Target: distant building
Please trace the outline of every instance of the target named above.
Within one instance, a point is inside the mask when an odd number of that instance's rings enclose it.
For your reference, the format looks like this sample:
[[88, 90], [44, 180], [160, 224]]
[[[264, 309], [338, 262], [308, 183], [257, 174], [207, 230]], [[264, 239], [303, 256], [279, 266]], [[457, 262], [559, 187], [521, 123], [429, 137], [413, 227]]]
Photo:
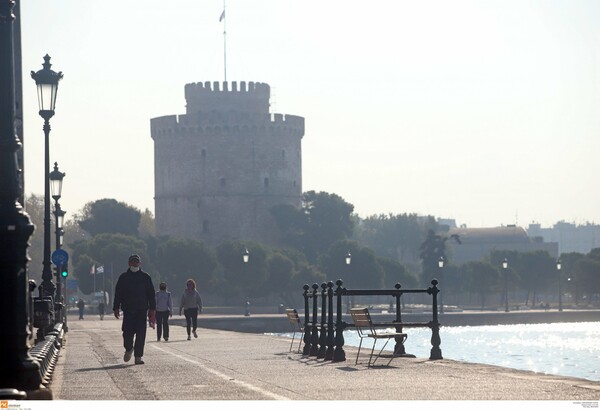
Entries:
[[503, 227], [485, 228], [449, 228], [447, 235], [458, 235], [462, 244], [459, 244], [451, 240], [447, 242], [452, 263], [458, 265], [471, 261], [479, 261], [489, 256], [491, 251], [498, 250], [505, 250], [516, 251], [524, 253], [541, 250], [546, 251], [554, 258], [559, 257], [558, 244], [555, 242], [545, 242], [540, 238], [531, 238], [523, 228], [512, 225]]
[[251, 82], [231, 83], [206, 82], [185, 85], [186, 114], [164, 116], [151, 119], [151, 136], [154, 141], [155, 165], [155, 208], [156, 234], [197, 239], [214, 246], [228, 239], [252, 240], [276, 245], [280, 238], [269, 210], [277, 204], [289, 204], [299, 208], [302, 194], [301, 141], [304, 134], [304, 117], [270, 113], [270, 88], [268, 84]]
[[558, 243], [560, 253], [578, 252], [584, 254], [589, 253], [592, 249], [600, 247], [600, 225], [589, 224], [583, 225], [576, 225], [572, 223], [558, 222], [551, 228], [541, 228], [541, 224], [530, 224], [528, 230], [529, 235], [533, 237], [541, 237], [545, 241]]

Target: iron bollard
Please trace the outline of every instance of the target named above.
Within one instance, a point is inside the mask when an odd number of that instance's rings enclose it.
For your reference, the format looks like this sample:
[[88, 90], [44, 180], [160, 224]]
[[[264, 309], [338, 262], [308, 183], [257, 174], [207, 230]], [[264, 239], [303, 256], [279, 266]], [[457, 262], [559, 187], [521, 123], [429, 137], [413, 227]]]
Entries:
[[439, 289], [437, 287], [438, 282], [435, 278], [430, 282], [433, 286], [427, 289], [427, 293], [432, 295], [433, 315], [433, 319], [430, 326], [432, 330], [432, 336], [431, 338], [432, 348], [430, 352], [430, 360], [436, 360], [443, 359], [442, 354], [440, 347], [441, 341], [439, 333], [439, 327], [437, 307], [437, 294], [439, 293]]
[[312, 302], [313, 312], [312, 317], [311, 340], [311, 344], [309, 356], [317, 356], [319, 351], [318, 346], [319, 342], [318, 329], [318, 325], [317, 327], [318, 320], [317, 316], [318, 308], [317, 292], [319, 285], [315, 283], [312, 286], [313, 290], [312, 295]]
[[327, 346], [327, 321], [326, 323], [327, 315], [327, 285], [324, 281], [321, 285], [322, 290], [321, 293], [322, 302], [321, 321], [320, 329], [319, 346], [319, 350], [317, 356], [318, 359], [325, 358]]
[[[399, 292], [395, 297], [396, 299], [396, 315], [395, 322], [397, 323], [396, 328], [396, 333], [402, 333], [403, 331], [401, 313], [401, 304], [400, 300], [402, 293]], [[395, 339], [394, 355], [405, 355], [406, 353], [404, 344], [406, 337], [397, 336]], [[396, 290], [400, 291], [402, 284], [398, 283], [394, 286]]]
[[337, 287], [335, 291], [337, 298], [336, 325], [335, 348], [333, 358], [333, 362], [346, 361], [345, 352], [343, 348], [344, 342], [343, 332], [345, 327], [342, 320], [342, 294], [345, 293], [345, 289], [342, 288], [343, 280], [337, 280], [336, 283]]
[[305, 305], [304, 310], [305, 314], [304, 329], [304, 338], [303, 336], [304, 345], [302, 354], [308, 356], [310, 352], [310, 330], [311, 332], [310, 324], [309, 298], [308, 294], [308, 290], [311, 288], [306, 283], [303, 287], [304, 291], [303, 294]]
[[325, 356], [325, 360], [332, 360], [334, 353], [334, 343], [335, 337], [334, 337], [333, 314], [333, 282], [329, 281], [327, 284], [328, 314], [327, 335], [327, 348]]

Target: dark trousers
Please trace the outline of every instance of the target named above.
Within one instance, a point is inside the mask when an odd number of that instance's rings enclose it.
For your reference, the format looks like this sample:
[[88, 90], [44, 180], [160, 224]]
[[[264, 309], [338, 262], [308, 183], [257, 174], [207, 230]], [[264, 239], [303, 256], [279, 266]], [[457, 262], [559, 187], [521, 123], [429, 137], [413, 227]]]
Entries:
[[160, 339], [163, 334], [166, 341], [169, 337], [169, 325], [168, 321], [170, 312], [168, 311], [156, 311], [157, 338]]
[[[129, 351], [133, 348], [135, 357], [142, 357], [144, 352], [144, 347], [146, 334], [147, 312], [146, 310], [129, 310], [124, 312], [123, 313], [123, 322], [122, 326], [124, 346], [125, 350]], [[134, 340], [134, 335], [135, 337], [135, 343]]]
[[194, 308], [190, 309], [184, 309], [184, 313], [186, 320], [186, 325], [188, 337], [191, 333], [191, 329], [196, 332], [197, 326], [197, 325], [198, 308]]

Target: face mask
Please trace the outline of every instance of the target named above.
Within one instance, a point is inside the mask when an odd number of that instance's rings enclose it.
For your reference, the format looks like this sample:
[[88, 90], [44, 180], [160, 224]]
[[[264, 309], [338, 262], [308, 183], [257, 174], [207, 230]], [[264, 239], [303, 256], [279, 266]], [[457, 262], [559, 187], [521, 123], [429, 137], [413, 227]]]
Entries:
[[130, 269], [132, 272], [136, 272], [139, 271], [140, 268], [138, 267], [131, 266]]
[[164, 287], [160, 287], [161, 292], [162, 291], [165, 291], [167, 289]]

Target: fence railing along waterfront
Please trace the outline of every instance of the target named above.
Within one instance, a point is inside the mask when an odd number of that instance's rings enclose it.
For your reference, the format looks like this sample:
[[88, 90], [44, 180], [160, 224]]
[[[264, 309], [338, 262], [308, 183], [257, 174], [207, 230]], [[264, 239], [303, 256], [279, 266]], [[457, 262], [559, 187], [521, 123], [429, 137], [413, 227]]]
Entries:
[[[336, 362], [345, 361], [346, 357], [344, 349], [344, 330], [355, 326], [350, 323], [344, 322], [342, 318], [343, 310], [343, 297], [349, 298], [353, 296], [392, 296], [395, 301], [395, 318], [392, 322], [376, 323], [377, 326], [387, 326], [394, 327], [397, 333], [402, 333], [404, 328], [411, 327], [415, 328], [426, 327], [431, 329], [431, 343], [430, 360], [442, 359], [441, 344], [439, 329], [437, 296], [439, 292], [438, 281], [434, 279], [431, 283], [431, 287], [424, 289], [402, 289], [401, 284], [396, 284], [394, 289], [375, 290], [369, 289], [344, 289], [342, 280], [336, 280], [336, 290], [332, 281], [319, 285], [315, 283], [311, 286], [303, 285], [304, 309], [304, 330], [302, 354]], [[432, 319], [427, 322], [402, 322], [402, 306], [401, 299], [404, 294], [414, 294], [417, 293], [431, 295]], [[393, 355], [398, 356], [406, 355], [403, 337], [396, 337]], [[336, 300], [336, 320], [334, 325], [334, 296]], [[319, 305], [319, 296], [321, 305], [321, 318], [318, 317]]]

